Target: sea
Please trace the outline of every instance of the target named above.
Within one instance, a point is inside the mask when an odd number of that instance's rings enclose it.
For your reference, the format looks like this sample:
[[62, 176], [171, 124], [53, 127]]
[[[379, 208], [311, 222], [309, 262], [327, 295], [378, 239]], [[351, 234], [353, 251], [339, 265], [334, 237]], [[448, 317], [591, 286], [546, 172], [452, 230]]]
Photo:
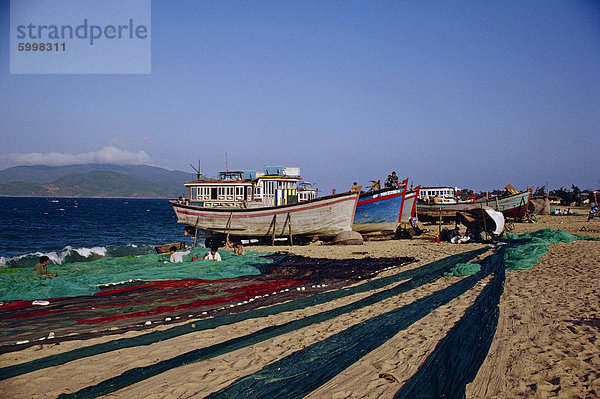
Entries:
[[192, 242], [190, 237], [184, 235], [184, 226], [176, 222], [176, 217], [167, 199], [79, 198], [62, 198], [0, 197], [0, 268], [32, 267], [42, 255], [47, 255], [56, 264], [94, 260], [104, 257], [115, 257], [153, 253], [155, 245], [183, 241]]

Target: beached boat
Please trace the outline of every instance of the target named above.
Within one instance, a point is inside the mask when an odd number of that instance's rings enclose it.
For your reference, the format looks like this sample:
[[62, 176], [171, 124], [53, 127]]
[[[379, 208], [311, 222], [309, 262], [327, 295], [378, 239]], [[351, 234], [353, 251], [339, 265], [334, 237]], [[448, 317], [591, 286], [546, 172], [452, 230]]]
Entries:
[[312, 236], [332, 237], [341, 232], [351, 230], [353, 220], [359, 193], [343, 193], [302, 202], [277, 206], [246, 208], [231, 207], [227, 208], [214, 208], [181, 203], [177, 201], [170, 202], [177, 217], [177, 222], [191, 226], [209, 235], [213, 234], [228, 235], [240, 237], [247, 237]]
[[393, 188], [388, 188], [362, 193], [359, 198], [354, 218], [352, 229], [362, 234], [366, 233], [385, 232], [395, 232], [401, 223], [409, 223], [410, 218], [415, 215], [416, 201], [419, 191], [419, 187], [413, 190], [407, 190], [408, 178], [397, 187]]
[[480, 200], [454, 204], [440, 203], [442, 204], [426, 203], [417, 203], [417, 214], [420, 221], [427, 222], [437, 222], [441, 220], [446, 221], [454, 220], [456, 217], [456, 211], [461, 210], [461, 206], [474, 205], [480, 205], [489, 207], [494, 210], [501, 212], [507, 218], [520, 219], [524, 217], [527, 211], [527, 206], [532, 194], [532, 189], [500, 197], [496, 197], [492, 198], [488, 197]]

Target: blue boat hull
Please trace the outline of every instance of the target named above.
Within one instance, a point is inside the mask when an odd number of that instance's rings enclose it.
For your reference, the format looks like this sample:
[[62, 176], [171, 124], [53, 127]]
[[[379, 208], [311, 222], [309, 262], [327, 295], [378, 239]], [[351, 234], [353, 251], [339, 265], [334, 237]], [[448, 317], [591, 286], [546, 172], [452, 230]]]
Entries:
[[410, 191], [407, 195], [406, 187], [395, 189], [384, 189], [369, 193], [361, 194], [356, 209], [352, 229], [360, 233], [365, 233], [389, 231], [395, 232], [401, 222], [407, 222], [410, 217], [414, 215], [415, 203], [418, 191]]

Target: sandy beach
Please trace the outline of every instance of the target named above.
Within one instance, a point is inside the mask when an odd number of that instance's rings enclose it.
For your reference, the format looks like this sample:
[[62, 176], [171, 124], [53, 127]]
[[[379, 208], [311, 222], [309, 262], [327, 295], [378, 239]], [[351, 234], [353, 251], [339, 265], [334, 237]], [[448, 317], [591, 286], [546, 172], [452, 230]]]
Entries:
[[[150, 373], [101, 396], [120, 398], [177, 398], [204, 397], [229, 387], [242, 377], [254, 375], [259, 379], [261, 370], [279, 361], [284, 369], [286, 358], [303, 359], [301, 353], [339, 339], [354, 339], [344, 332], [359, 330], [371, 320], [377, 320], [453, 286], [464, 277], [440, 277], [344, 313], [339, 312], [310, 324], [301, 322], [314, 316], [365, 301], [373, 295], [399, 291], [410, 278], [400, 278], [373, 289], [360, 291], [312, 306], [251, 318], [205, 330], [191, 332], [145, 345], [117, 349], [26, 372], [0, 381], [0, 397], [25, 398], [47, 398], [70, 394], [120, 376], [132, 369], [162, 364], [192, 351], [212, 348], [227, 341], [260, 335], [265, 329], [272, 328], [270, 334], [214, 355], [166, 366], [159, 372]], [[586, 240], [550, 245], [549, 250], [531, 270], [507, 270], [494, 334], [482, 364], [475, 371], [475, 376], [466, 386], [466, 396], [470, 398], [591, 398], [600, 397], [600, 289], [597, 281], [600, 270], [600, 243]], [[494, 277], [490, 275], [484, 277], [463, 293], [432, 308], [429, 312], [357, 356], [347, 366], [313, 386], [305, 396], [312, 398], [392, 398], [415, 376], [440, 343], [472, 306]], [[482, 260], [493, 252], [486, 244], [470, 243], [462, 244], [436, 243], [433, 238], [438, 227], [430, 226], [432, 231], [411, 240], [371, 240], [360, 246], [307, 245], [303, 246], [252, 247], [258, 251], [282, 251], [314, 258], [345, 259], [411, 257], [417, 261], [383, 271], [369, 282], [419, 268], [453, 255], [482, 249], [474, 262]], [[73, 339], [56, 344], [44, 342], [0, 355], [0, 367], [7, 367], [117, 340], [141, 336], [150, 332], [201, 321], [195, 316], [184, 321], [164, 324], [151, 328], [101, 336], [83, 340]], [[588, 221], [583, 208], [578, 216], [538, 216], [536, 223], [516, 223], [514, 233], [531, 232], [546, 228], [561, 229], [574, 234], [600, 236], [600, 220]], [[355, 342], [358, 353], [365, 338], [376, 337], [381, 331], [373, 328]], [[347, 282], [346, 287], [360, 287], [363, 281]], [[298, 328], [285, 330], [277, 328], [298, 323]], [[329, 356], [327, 361], [336, 364], [335, 356]]]

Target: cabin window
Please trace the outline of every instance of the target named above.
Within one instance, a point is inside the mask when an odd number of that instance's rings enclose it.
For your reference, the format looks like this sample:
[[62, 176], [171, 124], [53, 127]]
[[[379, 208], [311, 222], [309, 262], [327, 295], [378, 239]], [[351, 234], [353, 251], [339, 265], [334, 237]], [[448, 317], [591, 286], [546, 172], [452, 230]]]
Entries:
[[212, 200], [216, 200], [218, 197], [218, 189], [216, 187], [212, 187], [211, 190], [211, 198]]
[[270, 195], [274, 194], [275, 190], [275, 182], [271, 181], [267, 181], [269, 182], [266, 182], [265, 194]]

